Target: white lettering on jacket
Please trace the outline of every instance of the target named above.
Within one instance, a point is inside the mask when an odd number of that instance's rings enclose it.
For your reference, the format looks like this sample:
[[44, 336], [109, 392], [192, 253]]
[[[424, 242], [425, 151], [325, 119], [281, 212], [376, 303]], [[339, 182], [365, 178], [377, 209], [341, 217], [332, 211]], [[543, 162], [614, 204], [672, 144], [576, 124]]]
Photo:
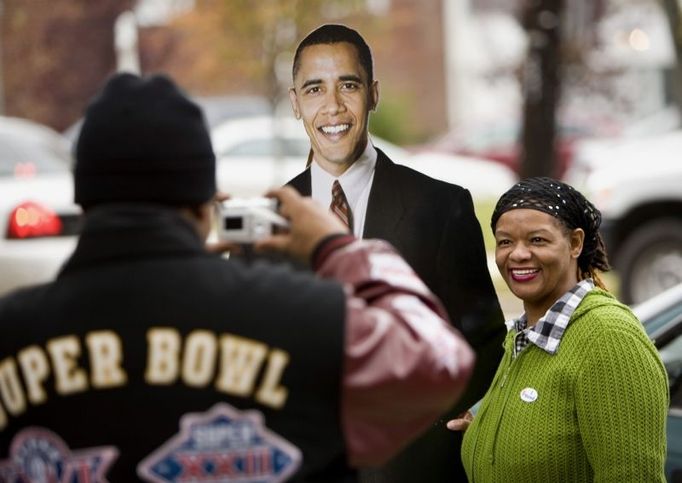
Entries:
[[[205, 330], [194, 330], [183, 337], [177, 329], [168, 327], [152, 327], [147, 332], [147, 349], [144, 379], [149, 386], [160, 386], [180, 383], [190, 388], [207, 389], [212, 385], [214, 390], [235, 397], [251, 398], [263, 405], [276, 409], [283, 408], [288, 396], [288, 390], [280, 383], [290, 358], [287, 352], [258, 341], [227, 333], [218, 334]], [[7, 425], [9, 417], [22, 415], [30, 407], [49, 403], [49, 381], [57, 395], [65, 397], [91, 390], [103, 390], [127, 386], [129, 378], [124, 366], [125, 356], [122, 338], [111, 329], [88, 332], [83, 338], [73, 334], [64, 335], [47, 340], [44, 346], [32, 345], [23, 348], [14, 356], [0, 358], [0, 431]], [[86, 368], [82, 361], [90, 362]]]

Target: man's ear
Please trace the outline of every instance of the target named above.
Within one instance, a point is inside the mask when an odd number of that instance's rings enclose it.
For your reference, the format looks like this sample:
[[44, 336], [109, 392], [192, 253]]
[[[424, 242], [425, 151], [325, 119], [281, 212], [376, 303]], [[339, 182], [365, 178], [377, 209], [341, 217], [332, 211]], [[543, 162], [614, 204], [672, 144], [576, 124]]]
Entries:
[[199, 236], [204, 240], [208, 237], [211, 227], [214, 206], [212, 201], [208, 201], [201, 204], [189, 206], [181, 207], [178, 210], [181, 215], [192, 224]]
[[378, 105], [379, 99], [379, 87], [378, 80], [374, 80], [371, 85], [369, 91], [369, 97], [370, 95], [369, 103], [369, 107], [371, 111], [376, 111]]
[[301, 116], [300, 111], [298, 105], [297, 95], [294, 87], [290, 87], [292, 88], [289, 88], [289, 97], [292, 108], [293, 111], [296, 118], [297, 119], [301, 119]]

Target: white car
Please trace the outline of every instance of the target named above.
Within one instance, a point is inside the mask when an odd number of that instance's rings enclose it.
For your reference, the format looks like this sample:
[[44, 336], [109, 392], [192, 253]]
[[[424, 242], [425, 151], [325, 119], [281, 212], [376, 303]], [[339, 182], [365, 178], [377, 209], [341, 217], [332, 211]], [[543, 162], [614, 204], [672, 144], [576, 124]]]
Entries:
[[46, 127], [23, 119], [0, 117], [0, 295], [19, 287], [51, 280], [73, 249], [80, 226], [80, 210], [73, 202], [72, 178], [70, 172], [71, 158], [67, 141], [60, 135]]
[[603, 219], [601, 231], [604, 236], [609, 258], [620, 277], [620, 296], [627, 303], [641, 302], [666, 289], [682, 282], [682, 163], [679, 158], [682, 148], [682, 130], [662, 134], [632, 138], [588, 141], [578, 146], [573, 164], [566, 174], [565, 180], [585, 194], [601, 210]]
[[[219, 189], [234, 196], [245, 197], [261, 196], [268, 189], [282, 185], [304, 170], [310, 147], [310, 143], [302, 123], [292, 117], [255, 116], [223, 122], [212, 129], [212, 140], [218, 163], [217, 168]], [[490, 161], [468, 157], [426, 152], [413, 155], [404, 149], [372, 135], [372, 143], [395, 162], [409, 166], [432, 177], [463, 186], [470, 190], [474, 197], [496, 198], [516, 182], [516, 176], [510, 169]]]

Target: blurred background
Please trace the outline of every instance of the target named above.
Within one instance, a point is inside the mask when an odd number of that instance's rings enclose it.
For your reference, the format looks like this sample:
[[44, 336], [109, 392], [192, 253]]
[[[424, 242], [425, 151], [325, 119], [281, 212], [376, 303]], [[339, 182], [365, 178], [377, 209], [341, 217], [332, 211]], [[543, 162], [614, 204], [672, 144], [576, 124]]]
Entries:
[[[608, 283], [628, 303], [640, 302], [682, 281], [682, 135], [679, 112], [682, 80], [678, 63], [682, 44], [679, 0], [259, 0], [0, 0], [0, 287], [0, 292], [52, 277], [73, 246], [79, 223], [79, 210], [73, 205], [69, 172], [72, 148], [86, 104], [113, 72], [168, 73], [205, 109], [218, 157], [220, 188], [235, 195], [253, 196], [282, 183], [303, 168], [309, 144], [300, 124], [292, 122], [288, 99], [293, 53], [299, 39], [322, 22], [345, 23], [361, 31], [373, 50], [381, 101], [369, 124], [374, 140], [398, 161], [471, 190], [490, 254], [493, 247], [488, 221], [496, 198], [520, 177], [542, 175], [562, 178], [589, 196], [602, 211], [604, 233], [615, 270]], [[506, 292], [491, 258], [491, 268], [507, 315], [518, 315], [521, 306]]]

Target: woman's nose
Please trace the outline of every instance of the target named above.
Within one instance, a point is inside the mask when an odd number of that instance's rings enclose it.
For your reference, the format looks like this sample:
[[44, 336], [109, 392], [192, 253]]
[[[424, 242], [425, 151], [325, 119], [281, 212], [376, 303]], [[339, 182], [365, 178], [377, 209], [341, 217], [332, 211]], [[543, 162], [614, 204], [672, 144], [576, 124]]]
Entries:
[[516, 243], [513, 248], [510, 254], [510, 258], [513, 260], [523, 260], [527, 259], [531, 257], [530, 251], [527, 246], [523, 243]]

